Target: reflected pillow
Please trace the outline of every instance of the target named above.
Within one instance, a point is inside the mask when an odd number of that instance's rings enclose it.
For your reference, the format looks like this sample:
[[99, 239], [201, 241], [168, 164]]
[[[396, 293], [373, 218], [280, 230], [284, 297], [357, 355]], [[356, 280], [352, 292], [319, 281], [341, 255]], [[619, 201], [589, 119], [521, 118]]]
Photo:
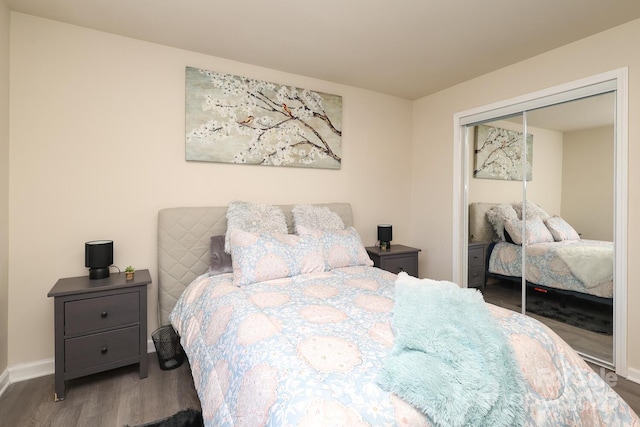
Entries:
[[504, 230], [505, 230], [505, 222], [511, 220], [517, 220], [518, 218], [515, 210], [512, 205], [508, 204], [500, 204], [493, 207], [487, 211], [486, 216], [488, 221], [492, 225], [497, 236], [499, 241], [506, 241]]
[[227, 223], [227, 229], [225, 237], [225, 251], [230, 254], [230, 235], [232, 230], [241, 230], [253, 233], [278, 233], [287, 234], [288, 231], [285, 216], [281, 209], [276, 206], [259, 204], [250, 202], [232, 201], [229, 205], [226, 213]]
[[558, 216], [548, 217], [544, 222], [546, 226], [551, 233], [555, 241], [576, 240], [580, 240], [580, 236], [573, 227], [562, 218]]
[[548, 242], [553, 242], [554, 240], [552, 235], [545, 225], [542, 219], [538, 217], [533, 218], [525, 221], [525, 237], [522, 236], [522, 220], [509, 220], [505, 222], [505, 229], [513, 240], [514, 244], [520, 245], [524, 244], [530, 244]]
[[336, 268], [355, 266], [372, 266], [373, 262], [368, 255], [363, 245], [357, 230], [353, 227], [349, 227], [343, 230], [327, 230], [311, 229], [300, 225], [299, 232], [303, 235], [311, 235], [319, 239], [322, 245], [324, 252], [324, 263], [326, 271]]
[[233, 271], [233, 283], [237, 286], [243, 286], [264, 281], [289, 277], [307, 273], [320, 272], [324, 271], [324, 255], [320, 241], [312, 235], [299, 236], [282, 233], [252, 233], [235, 229], [230, 234], [230, 242]]
[[218, 236], [211, 236], [210, 241], [210, 263], [208, 273], [211, 276], [233, 272], [231, 256], [225, 252], [224, 248], [225, 244], [225, 235], [220, 235]]
[[[526, 219], [529, 219], [533, 218], [538, 217], [544, 220], [551, 216], [540, 207], [534, 203], [527, 201], [525, 206], [526, 210]], [[513, 203], [513, 207], [517, 215], [517, 219], [523, 219], [522, 214], [522, 201], [517, 203]]]

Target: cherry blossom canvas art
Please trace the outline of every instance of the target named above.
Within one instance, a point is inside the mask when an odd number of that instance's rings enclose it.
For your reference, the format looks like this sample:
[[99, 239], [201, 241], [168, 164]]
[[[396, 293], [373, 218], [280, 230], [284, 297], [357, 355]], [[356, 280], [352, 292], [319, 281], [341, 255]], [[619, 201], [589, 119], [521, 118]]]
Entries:
[[522, 132], [484, 125], [478, 125], [476, 128], [474, 178], [481, 178], [507, 180], [522, 180], [524, 176], [528, 182], [532, 180], [533, 135], [527, 133], [526, 148]]
[[186, 160], [258, 165], [340, 169], [342, 160], [341, 142], [342, 124], [342, 97], [315, 91], [263, 81], [246, 77], [187, 67], [186, 72]]

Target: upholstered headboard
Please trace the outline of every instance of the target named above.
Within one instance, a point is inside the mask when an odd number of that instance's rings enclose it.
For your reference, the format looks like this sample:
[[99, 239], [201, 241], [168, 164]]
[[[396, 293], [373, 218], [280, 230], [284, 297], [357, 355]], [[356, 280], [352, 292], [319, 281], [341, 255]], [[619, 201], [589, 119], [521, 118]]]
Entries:
[[[195, 278], [208, 270], [210, 257], [209, 248], [211, 236], [226, 234], [227, 224], [226, 216], [227, 206], [219, 207], [182, 207], [161, 209], [158, 214], [158, 301], [159, 325], [165, 325], [169, 323], [168, 317], [183, 291]], [[353, 226], [351, 205], [347, 203], [330, 203], [328, 204], [316, 204], [316, 206], [326, 206], [340, 216], [346, 227]], [[291, 211], [294, 205], [279, 205], [286, 217], [289, 233], [293, 233], [293, 223]]]
[[494, 229], [487, 219], [486, 212], [499, 203], [494, 203], [474, 202], [469, 205], [469, 242], [490, 242], [494, 240]]

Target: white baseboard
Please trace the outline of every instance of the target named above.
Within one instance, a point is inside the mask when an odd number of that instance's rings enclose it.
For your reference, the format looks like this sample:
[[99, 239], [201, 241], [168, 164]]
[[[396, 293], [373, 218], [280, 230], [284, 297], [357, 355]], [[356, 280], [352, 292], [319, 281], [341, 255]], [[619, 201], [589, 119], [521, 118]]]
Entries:
[[16, 366], [9, 367], [9, 376], [10, 383], [14, 383], [53, 374], [54, 372], [54, 359], [52, 358], [29, 363], [14, 365]]
[[627, 375], [626, 379], [633, 382], [640, 384], [640, 370], [632, 368], [628, 368], [627, 371]]
[[0, 397], [3, 394], [10, 384], [9, 377], [9, 371], [10, 370], [6, 369], [5, 370], [0, 376]]
[[[0, 376], [0, 396], [3, 394], [10, 384], [44, 376], [54, 374], [55, 368], [54, 359], [50, 358], [30, 363], [20, 364], [7, 368]], [[155, 347], [152, 340], [147, 340], [147, 353], [155, 353]]]

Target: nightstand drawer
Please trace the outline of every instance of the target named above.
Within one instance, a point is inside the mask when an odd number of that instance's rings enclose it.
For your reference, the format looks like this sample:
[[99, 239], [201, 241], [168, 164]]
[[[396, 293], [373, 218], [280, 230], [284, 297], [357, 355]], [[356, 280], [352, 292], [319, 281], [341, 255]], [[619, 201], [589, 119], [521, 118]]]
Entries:
[[468, 265], [470, 269], [473, 267], [481, 267], [484, 269], [485, 265], [484, 258], [484, 246], [480, 246], [482, 247], [469, 248], [468, 255]]
[[411, 275], [416, 275], [417, 267], [417, 254], [414, 256], [406, 256], [391, 258], [384, 258], [381, 263], [381, 267], [385, 270], [396, 274], [403, 271]]
[[65, 335], [69, 336], [139, 322], [139, 309], [140, 303], [139, 298], [140, 292], [130, 292], [121, 294], [101, 297], [84, 299], [65, 303]]
[[469, 267], [468, 274], [468, 282], [467, 280], [468, 287], [477, 287], [484, 286], [485, 280], [485, 273], [484, 266], [479, 266], [477, 267]]
[[65, 340], [65, 372], [70, 373], [100, 366], [139, 356], [139, 344], [140, 330], [138, 326], [118, 330], [74, 338]]

